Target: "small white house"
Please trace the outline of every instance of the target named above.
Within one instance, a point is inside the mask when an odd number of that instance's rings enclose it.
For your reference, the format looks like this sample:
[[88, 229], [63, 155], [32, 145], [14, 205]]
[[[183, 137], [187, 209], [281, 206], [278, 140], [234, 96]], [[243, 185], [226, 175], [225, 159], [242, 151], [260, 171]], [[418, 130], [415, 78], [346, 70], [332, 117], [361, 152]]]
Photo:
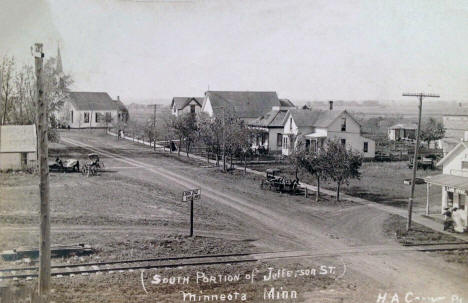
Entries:
[[171, 108], [171, 113], [176, 117], [184, 113], [193, 113], [191, 114], [199, 113], [201, 110], [203, 102], [204, 97], [175, 97], [172, 99]]
[[364, 158], [371, 158], [375, 157], [375, 141], [367, 137], [362, 133], [360, 124], [346, 110], [338, 111], [332, 109], [332, 103], [330, 106], [331, 110], [327, 111], [313, 111], [306, 109], [293, 109], [289, 110], [285, 117], [284, 122], [282, 150], [282, 155], [290, 155], [294, 149], [295, 139], [300, 136], [304, 137], [306, 149], [316, 150], [323, 146], [324, 142], [328, 139], [333, 140], [338, 140], [344, 145], [355, 151], [360, 152]]
[[35, 167], [37, 162], [37, 142], [36, 129], [35, 125], [4, 125], [0, 127], [0, 171], [13, 170], [24, 170]]
[[388, 139], [392, 141], [407, 140], [414, 140], [416, 137], [417, 124], [397, 124], [388, 128]]
[[63, 125], [72, 128], [101, 128], [110, 126], [120, 121], [126, 122], [128, 118], [128, 112], [124, 104], [121, 102], [119, 97], [114, 101], [106, 92], [69, 92], [67, 97], [64, 102], [59, 118]]
[[[466, 230], [468, 217], [467, 213], [468, 193], [468, 141], [464, 140], [456, 145], [444, 158], [437, 163], [437, 166], [443, 166], [443, 174], [426, 177], [425, 179], [429, 187], [431, 185], [442, 186], [441, 213], [443, 213], [445, 208], [457, 208], [457, 210], [454, 214], [454, 221], [456, 216], [461, 219], [462, 230], [458, 230], [461, 231]], [[429, 189], [427, 198], [429, 199]]]
[[248, 126], [259, 131], [258, 135], [256, 136], [252, 145], [253, 149], [258, 149], [262, 148], [266, 151], [275, 153], [276, 152], [282, 152], [284, 122], [284, 118], [286, 115], [288, 110], [295, 108], [294, 104], [288, 99], [279, 99], [280, 106], [274, 106], [271, 111], [263, 115], [249, 123]]

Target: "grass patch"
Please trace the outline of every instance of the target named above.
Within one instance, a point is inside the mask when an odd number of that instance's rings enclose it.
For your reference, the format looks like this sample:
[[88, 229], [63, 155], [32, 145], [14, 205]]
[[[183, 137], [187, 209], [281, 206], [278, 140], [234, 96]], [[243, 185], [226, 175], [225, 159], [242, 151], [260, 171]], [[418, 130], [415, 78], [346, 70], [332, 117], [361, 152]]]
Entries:
[[414, 222], [412, 223], [413, 227], [410, 231], [406, 231], [406, 219], [398, 215], [391, 214], [385, 221], [384, 224], [384, 230], [385, 234], [396, 239], [399, 243], [404, 245], [431, 244], [455, 243], [459, 243], [464, 242], [452, 236], [436, 231], [424, 226]]

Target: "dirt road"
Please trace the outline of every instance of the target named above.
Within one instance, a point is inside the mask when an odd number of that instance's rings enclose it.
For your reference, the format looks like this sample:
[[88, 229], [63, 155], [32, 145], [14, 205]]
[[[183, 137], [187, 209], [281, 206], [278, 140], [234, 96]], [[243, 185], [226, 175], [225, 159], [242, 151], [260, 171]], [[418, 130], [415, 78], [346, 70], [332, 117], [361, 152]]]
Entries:
[[[78, 147], [102, 155], [107, 167], [113, 167], [117, 173], [135, 179], [167, 187], [175, 196], [180, 195], [182, 190], [198, 187], [202, 188], [202, 199], [199, 206], [213, 209], [234, 219], [236, 233], [258, 240], [253, 243], [260, 248], [271, 251], [288, 249], [293, 250], [341, 250], [361, 246], [374, 246], [391, 247], [399, 244], [383, 236], [382, 225], [388, 214], [366, 205], [353, 205], [332, 208], [315, 206], [296, 197], [292, 198], [276, 193], [259, 190], [257, 177], [247, 177], [224, 174], [213, 168], [206, 168], [201, 164], [191, 164], [166, 154], [111, 137], [83, 132], [63, 132], [62, 143], [70, 147]], [[377, 254], [365, 253], [343, 256], [341, 261], [347, 265], [348, 270], [344, 278], [356, 284], [357, 290], [363, 299], [375, 302], [380, 294], [388, 293], [392, 296], [396, 292], [403, 298], [409, 292], [421, 297], [443, 297], [448, 300], [452, 295], [464, 296], [468, 300], [468, 272], [466, 268], [444, 262], [441, 258], [415, 252]], [[309, 294], [312, 301], [315, 294]]]

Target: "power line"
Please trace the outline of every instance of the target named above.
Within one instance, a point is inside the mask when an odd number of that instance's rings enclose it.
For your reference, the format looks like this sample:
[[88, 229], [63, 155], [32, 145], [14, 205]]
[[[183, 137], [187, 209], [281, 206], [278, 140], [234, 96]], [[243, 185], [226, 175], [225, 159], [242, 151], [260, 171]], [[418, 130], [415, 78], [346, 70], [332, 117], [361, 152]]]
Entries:
[[414, 196], [416, 172], [418, 164], [417, 161], [419, 145], [420, 140], [421, 126], [422, 106], [422, 102], [423, 98], [429, 97], [434, 98], [439, 98], [440, 96], [435, 94], [415, 93], [403, 93], [403, 97], [404, 96], [418, 97], [419, 101], [419, 106], [418, 125], [416, 137], [416, 144], [414, 152], [413, 163], [413, 170], [411, 186], [411, 191], [408, 206], [408, 212], [407, 231], [411, 230], [412, 218], [412, 212]]

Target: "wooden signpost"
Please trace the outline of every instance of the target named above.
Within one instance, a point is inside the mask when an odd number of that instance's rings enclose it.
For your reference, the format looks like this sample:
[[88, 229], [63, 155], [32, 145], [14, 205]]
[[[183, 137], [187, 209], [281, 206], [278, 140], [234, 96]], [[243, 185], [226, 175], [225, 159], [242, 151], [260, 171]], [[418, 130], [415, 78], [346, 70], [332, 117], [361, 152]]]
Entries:
[[199, 200], [201, 197], [201, 189], [191, 189], [193, 190], [188, 190], [183, 192], [182, 199], [183, 203], [184, 202], [190, 201], [190, 237], [194, 236], [193, 235], [193, 201], [195, 200]]

